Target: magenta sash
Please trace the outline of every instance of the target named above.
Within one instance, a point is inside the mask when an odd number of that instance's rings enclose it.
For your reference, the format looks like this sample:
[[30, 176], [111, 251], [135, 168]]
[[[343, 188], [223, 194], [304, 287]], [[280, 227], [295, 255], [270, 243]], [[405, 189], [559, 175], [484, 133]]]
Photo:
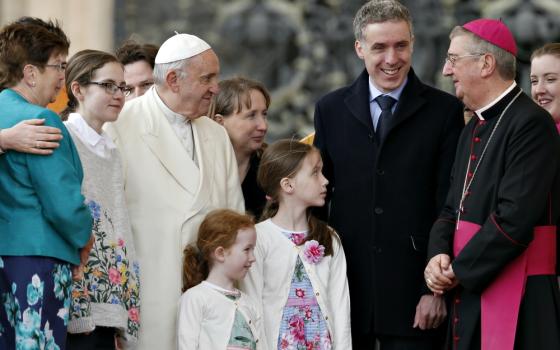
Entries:
[[[513, 350], [520, 306], [525, 287], [527, 276], [536, 275], [556, 275], [556, 226], [539, 226], [534, 228], [534, 236], [533, 240], [522, 254], [508, 264], [498, 276], [485, 290], [481, 296], [481, 350]], [[470, 239], [479, 231], [480, 225], [460, 220], [455, 234], [453, 250], [456, 257]]]

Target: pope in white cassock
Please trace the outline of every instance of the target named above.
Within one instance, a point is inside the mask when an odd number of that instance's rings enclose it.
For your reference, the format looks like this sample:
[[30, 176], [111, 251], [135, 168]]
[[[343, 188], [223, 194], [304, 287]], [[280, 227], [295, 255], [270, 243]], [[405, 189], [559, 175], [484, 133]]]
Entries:
[[208, 212], [217, 208], [228, 208], [243, 211], [243, 200], [234, 153], [225, 129], [205, 116], [211, 99], [218, 90], [219, 60], [215, 53], [205, 41], [193, 35], [177, 34], [163, 43], [155, 59], [154, 75], [155, 85], [143, 95], [126, 103], [117, 121], [106, 128], [120, 150], [123, 160], [126, 197], [140, 266], [140, 280], [141, 324], [138, 349], [156, 349], [167, 350], [176, 348], [176, 320], [177, 304], [181, 294], [182, 278], [182, 252], [185, 245], [195, 240], [199, 224]]

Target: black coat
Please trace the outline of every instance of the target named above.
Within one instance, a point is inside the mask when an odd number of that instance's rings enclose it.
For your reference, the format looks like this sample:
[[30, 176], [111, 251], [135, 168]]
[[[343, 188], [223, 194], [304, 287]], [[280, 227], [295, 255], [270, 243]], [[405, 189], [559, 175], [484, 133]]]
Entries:
[[347, 258], [351, 305], [353, 338], [370, 331], [376, 334], [401, 336], [420, 335], [419, 331], [412, 328], [416, 306], [422, 294], [427, 292], [423, 277], [423, 270], [425, 266], [429, 231], [443, 205], [449, 185], [449, 177], [455, 152], [457, 139], [463, 126], [462, 104], [453, 96], [423, 84], [411, 70], [388, 129], [388, 133], [382, 145], [376, 145], [369, 105], [368, 75], [365, 70], [352, 85], [329, 93], [317, 103], [315, 113], [315, 144], [321, 151], [324, 163], [324, 172], [330, 183], [330, 208], [328, 222], [340, 234]]
[[[457, 213], [466, 175], [476, 173], [463, 204], [461, 219], [481, 226], [480, 230], [467, 244], [453, 261], [452, 267], [461, 285], [454, 291], [454, 305], [450, 313], [451, 319], [448, 349], [480, 349], [480, 303], [481, 293], [499, 274], [505, 266], [524, 251], [533, 238], [534, 226], [555, 225], [560, 215], [560, 141], [551, 116], [523, 93], [513, 102], [500, 122], [475, 173], [475, 168], [500, 114], [521, 89], [517, 87], [483, 114], [484, 122], [474, 117], [464, 130], [459, 140], [451, 188], [442, 213], [432, 228], [429, 247], [429, 257], [442, 253], [453, 256], [453, 242]], [[516, 349], [560, 349], [560, 297], [556, 277], [552, 275], [528, 276], [519, 316], [516, 337]]]

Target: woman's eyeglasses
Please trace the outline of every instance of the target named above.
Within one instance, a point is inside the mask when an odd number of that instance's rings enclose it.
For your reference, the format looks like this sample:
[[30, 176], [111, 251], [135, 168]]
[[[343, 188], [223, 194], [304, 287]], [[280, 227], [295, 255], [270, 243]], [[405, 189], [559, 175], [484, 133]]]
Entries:
[[124, 85], [120, 86], [112, 82], [89, 82], [88, 85], [91, 84], [100, 86], [104, 88], [107, 94], [114, 95], [120, 90], [122, 92], [125, 97], [131, 95], [129, 94], [133, 91], [132, 90], [131, 88]]

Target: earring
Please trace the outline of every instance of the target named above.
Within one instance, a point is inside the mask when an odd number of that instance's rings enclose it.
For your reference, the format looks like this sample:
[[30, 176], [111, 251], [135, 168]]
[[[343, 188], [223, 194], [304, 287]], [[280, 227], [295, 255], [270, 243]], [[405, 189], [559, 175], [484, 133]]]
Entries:
[[34, 82], [32, 82], [31, 85], [33, 87], [35, 87], [36, 83]]

